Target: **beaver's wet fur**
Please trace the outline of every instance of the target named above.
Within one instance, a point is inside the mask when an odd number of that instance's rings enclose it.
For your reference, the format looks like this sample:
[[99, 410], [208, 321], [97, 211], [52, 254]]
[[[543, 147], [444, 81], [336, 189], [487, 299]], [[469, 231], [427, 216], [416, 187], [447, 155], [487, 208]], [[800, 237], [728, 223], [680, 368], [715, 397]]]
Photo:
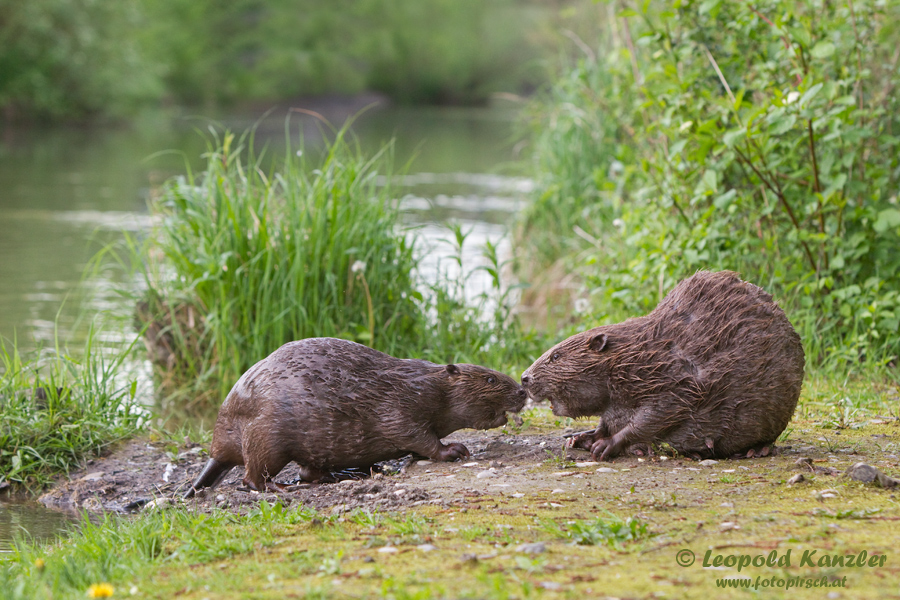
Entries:
[[801, 340], [783, 312], [768, 293], [753, 284], [742, 281], [735, 272], [700, 272], [678, 284], [650, 314], [617, 324], [598, 327], [574, 335], [548, 350], [522, 374], [522, 383], [533, 400], [549, 399], [555, 415], [571, 417], [601, 415], [598, 429], [572, 437], [570, 444], [590, 451], [595, 459], [611, 459], [627, 449], [640, 453], [653, 445], [666, 444], [681, 454], [700, 458], [765, 455], [789, 423], [799, 398], [805, 363]]
[[306, 481], [318, 481], [330, 472], [357, 467], [369, 468], [376, 462], [399, 458], [412, 452], [437, 460], [450, 461], [469, 455], [468, 449], [460, 443], [443, 444], [440, 439], [461, 428], [491, 429], [507, 423], [506, 411], [521, 411], [527, 398], [524, 389], [509, 376], [483, 367], [465, 364], [440, 365], [417, 359], [399, 359], [350, 341], [331, 338], [312, 338], [288, 343], [249, 369], [236, 383], [221, 406], [214, 429], [209, 461], [185, 496], [190, 498], [197, 489], [216, 486], [235, 465], [246, 465], [244, 485], [262, 491], [289, 462], [296, 461]]

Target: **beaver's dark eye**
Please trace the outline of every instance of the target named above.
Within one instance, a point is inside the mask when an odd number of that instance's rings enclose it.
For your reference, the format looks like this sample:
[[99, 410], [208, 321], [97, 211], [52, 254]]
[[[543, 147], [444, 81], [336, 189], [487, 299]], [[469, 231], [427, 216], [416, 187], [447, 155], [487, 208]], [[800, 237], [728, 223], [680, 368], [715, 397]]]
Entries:
[[551, 356], [551, 360], [554, 361], [558, 360], [559, 358], [559, 353], [555, 353]]
[[493, 384], [494, 382], [495, 381], [493, 377], [489, 377], [488, 376], [487, 381], [489, 384]]

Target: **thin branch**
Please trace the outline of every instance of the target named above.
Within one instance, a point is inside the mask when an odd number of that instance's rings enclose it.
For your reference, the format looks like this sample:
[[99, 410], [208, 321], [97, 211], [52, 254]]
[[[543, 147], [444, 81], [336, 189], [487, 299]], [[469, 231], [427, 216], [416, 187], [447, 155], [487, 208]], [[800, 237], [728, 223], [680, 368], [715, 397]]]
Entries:
[[815, 187], [815, 189], [818, 194], [817, 200], [818, 208], [818, 217], [820, 225], [820, 233], [825, 234], [825, 226], [821, 195], [822, 193], [822, 188], [820, 180], [816, 154], [813, 129], [811, 119], [807, 120], [808, 128], [808, 142], [812, 161]]
[[[774, 179], [774, 185], [757, 169], [756, 165], [735, 146], [735, 151], [742, 161], [748, 165], [760, 179], [779, 199], [799, 235], [802, 231], [800, 224], [785, 197], [783, 191]], [[818, 266], [810, 249], [805, 240], [801, 238], [799, 240], [804, 249], [813, 270], [818, 274]]]
[[732, 106], [736, 108], [736, 99], [730, 87], [718, 65], [716, 61], [706, 45], [702, 44], [703, 48], [706, 54], [708, 59], [718, 75], [720, 81], [725, 88], [732, 102]]
[[635, 82], [638, 86], [642, 85], [642, 79], [637, 62], [636, 53], [627, 19], [624, 16], [622, 19], [624, 36], [626, 47], [628, 48], [631, 60], [633, 75]]
[[862, 111], [864, 107], [863, 86], [861, 75], [862, 71], [861, 52], [861, 42], [857, 28], [854, 8], [852, 0], [848, 0], [848, 4], [851, 15], [851, 21], [853, 28], [856, 43], [857, 59], [858, 72], [857, 74], [858, 78], [856, 83], [858, 92], [859, 109]]

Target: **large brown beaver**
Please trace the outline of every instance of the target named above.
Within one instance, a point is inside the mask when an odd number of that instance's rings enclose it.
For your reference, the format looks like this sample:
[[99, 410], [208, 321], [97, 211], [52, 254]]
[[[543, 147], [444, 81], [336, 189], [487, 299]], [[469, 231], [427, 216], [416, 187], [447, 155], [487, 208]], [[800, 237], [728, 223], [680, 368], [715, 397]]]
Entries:
[[244, 484], [262, 491], [291, 460], [299, 464], [303, 479], [316, 482], [329, 472], [355, 467], [370, 467], [376, 462], [398, 458], [413, 452], [444, 462], [470, 455], [466, 447], [459, 443], [443, 444], [440, 439], [461, 428], [490, 429], [507, 423], [506, 411], [521, 411], [527, 397], [523, 388], [510, 377], [483, 367], [465, 364], [438, 365], [424, 360], [396, 358], [353, 342], [331, 338], [311, 338], [285, 344], [244, 373], [222, 403], [215, 426], [209, 461], [184, 497], [203, 487], [215, 487], [234, 466], [246, 465]]
[[632, 445], [636, 451], [649, 445], [665, 443], [684, 455], [700, 457], [730, 457], [738, 454], [765, 455], [789, 422], [799, 397], [804, 371], [804, 353], [798, 334], [769, 294], [755, 285], [742, 281], [735, 272], [700, 272], [678, 284], [650, 314], [613, 325], [597, 327], [572, 336], [548, 350], [523, 373], [522, 382], [532, 399], [549, 399], [555, 415], [574, 417], [601, 415], [598, 429], [576, 435], [570, 442], [573, 446], [589, 449], [595, 459], [611, 459]]

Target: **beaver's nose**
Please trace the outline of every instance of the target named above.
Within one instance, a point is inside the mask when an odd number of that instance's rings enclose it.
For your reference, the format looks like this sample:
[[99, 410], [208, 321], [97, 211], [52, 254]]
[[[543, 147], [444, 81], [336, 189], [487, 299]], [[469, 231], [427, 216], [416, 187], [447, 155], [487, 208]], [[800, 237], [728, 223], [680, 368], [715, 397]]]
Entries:
[[520, 387], [517, 391], [517, 396], [521, 397], [525, 397], [527, 394], [527, 393], [524, 388], [522, 388]]
[[528, 385], [531, 381], [531, 377], [526, 374], [522, 374], [521, 379], [522, 385]]

